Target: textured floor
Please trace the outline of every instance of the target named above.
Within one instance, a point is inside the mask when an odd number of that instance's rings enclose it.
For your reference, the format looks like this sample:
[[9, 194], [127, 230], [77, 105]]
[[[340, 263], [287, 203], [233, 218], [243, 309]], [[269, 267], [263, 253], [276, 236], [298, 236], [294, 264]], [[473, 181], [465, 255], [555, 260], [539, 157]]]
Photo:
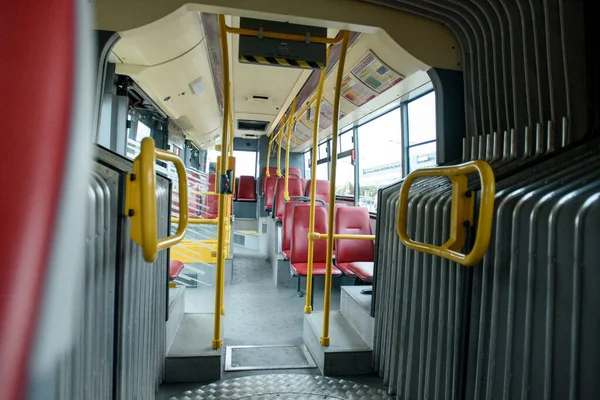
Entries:
[[333, 399], [363, 400], [378, 399], [392, 399], [393, 397], [387, 395], [385, 391], [374, 387], [346, 380], [326, 377], [294, 374], [268, 374], [270, 375], [250, 376], [225, 380], [184, 391], [169, 398], [169, 400], [177, 400], [228, 399], [232, 400], [241, 399], [265, 400], [286, 399], [294, 400]]
[[[232, 284], [225, 287], [225, 306], [226, 312], [224, 320], [225, 325], [224, 344], [229, 345], [302, 344], [303, 310], [306, 298], [297, 298], [295, 288], [276, 287], [273, 282], [271, 266], [263, 255], [246, 252], [244, 255], [238, 253], [234, 256]], [[195, 289], [186, 289], [185, 309], [187, 313], [209, 313], [214, 311], [214, 288], [201, 286]], [[316, 288], [314, 298], [314, 310], [323, 310], [323, 290]], [[339, 309], [340, 289], [335, 287], [332, 291], [332, 310]]]
[[[225, 294], [224, 346], [231, 345], [303, 345], [302, 335], [305, 298], [297, 298], [295, 288], [276, 287], [273, 282], [271, 266], [265, 256], [246, 250], [236, 252], [234, 259], [232, 284], [226, 287]], [[246, 380], [236, 382], [240, 384], [246, 382], [260, 382], [264, 374], [294, 374], [294, 381], [304, 385], [312, 381], [316, 388], [322, 383], [320, 373], [316, 367], [307, 369], [271, 371], [244, 371], [224, 372], [222, 382], [241, 377]], [[200, 287], [196, 289], [185, 289], [186, 312], [192, 313], [214, 312], [214, 289], [210, 287]], [[197, 390], [201, 384], [170, 384], [161, 386], [156, 400], [179, 399], [201, 399], [210, 398], [235, 399], [241, 397], [202, 397], [198, 394], [191, 395], [189, 391]], [[316, 396], [302, 392], [294, 393], [287, 393], [285, 397], [257, 393], [247, 398], [258, 399], [310, 399], [314, 398], [325, 399], [356, 399], [368, 397], [330, 397], [335, 394], [320, 394]], [[382, 389], [381, 381], [375, 376], [351, 377], [353, 382], [360, 382], [356, 389], [359, 393], [363, 384], [373, 386]], [[323, 290], [315, 288], [314, 310], [323, 310]], [[340, 288], [333, 288], [331, 310], [339, 310], [340, 300]], [[282, 381], [283, 389], [287, 383]], [[378, 399], [387, 397], [369, 397]]]

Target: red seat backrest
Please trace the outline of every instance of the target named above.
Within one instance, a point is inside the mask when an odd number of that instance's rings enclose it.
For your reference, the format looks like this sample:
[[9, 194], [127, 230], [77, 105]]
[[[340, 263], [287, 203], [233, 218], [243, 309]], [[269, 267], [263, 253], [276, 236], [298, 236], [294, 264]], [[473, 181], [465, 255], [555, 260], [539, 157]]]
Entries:
[[[218, 217], [218, 195], [212, 195], [210, 194], [205, 196], [205, 201], [203, 210], [202, 215], [203, 218], [208, 218], [210, 219]], [[208, 174], [208, 192], [215, 192], [216, 186], [216, 174]]]
[[[291, 247], [292, 223], [293, 210], [295, 202], [293, 200], [285, 203], [284, 210], [284, 214], [282, 224], [282, 250], [289, 250]], [[296, 203], [296, 207], [307, 206], [311, 204], [303, 202], [298, 202], [300, 203]]]
[[289, 168], [288, 170], [288, 174], [291, 176], [295, 176], [299, 178], [302, 178], [302, 173], [300, 169], [298, 168]]
[[[310, 211], [310, 207], [300, 206], [293, 208], [292, 217], [291, 254], [290, 263], [307, 263], [308, 257], [308, 240]], [[319, 206], [315, 208], [315, 232], [320, 233], [327, 233], [327, 210], [323, 207]], [[327, 240], [315, 240], [314, 244], [313, 263], [325, 263], [327, 251]]]
[[273, 207], [273, 202], [275, 193], [275, 189], [276, 183], [279, 178], [275, 175], [271, 175], [270, 177], [266, 178], [265, 197], [265, 208], [270, 209], [274, 208]]
[[[350, 234], [371, 235], [372, 233], [370, 218], [368, 210], [362, 207], [352, 207], [344, 206], [337, 209], [335, 219], [335, 233], [346, 234]], [[367, 240], [337, 239], [335, 241], [336, 263], [344, 263], [362, 261], [374, 261], [374, 245], [373, 241]]]
[[[266, 192], [266, 187], [267, 179], [266, 172], [267, 168], [266, 166], [263, 170], [261, 177], [262, 185], [262, 194], [264, 195]], [[269, 172], [270, 176], [274, 176], [277, 177], [277, 167], [269, 167]]]
[[237, 195], [237, 201], [256, 201], [256, 184], [254, 176], [240, 176], [239, 181]]
[[[285, 197], [284, 198], [285, 182], [285, 178], [279, 178], [277, 181], [275, 193], [275, 218], [280, 221], [282, 221], [284, 213]], [[302, 189], [300, 180], [298, 178], [289, 176], [288, 179], [288, 193], [290, 197], [297, 197], [302, 195]]]
[[[316, 200], [321, 200], [325, 202], [325, 203], [329, 203], [330, 190], [329, 189], [329, 181], [325, 180], [316, 180]], [[311, 193], [311, 187], [312, 181], [308, 179], [306, 187], [306, 196], [310, 197]]]

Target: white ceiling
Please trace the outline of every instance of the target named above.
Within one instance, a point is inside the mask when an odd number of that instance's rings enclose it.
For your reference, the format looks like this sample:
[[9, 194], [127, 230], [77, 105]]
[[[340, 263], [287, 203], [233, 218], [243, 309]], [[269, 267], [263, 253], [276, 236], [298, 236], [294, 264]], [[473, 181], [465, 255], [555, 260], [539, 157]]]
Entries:
[[[121, 38], [114, 48], [111, 60], [117, 63], [116, 73], [131, 76], [162, 110], [179, 125], [196, 144], [208, 149], [220, 141], [222, 118], [217, 100], [209, 58], [199, 13], [182, 8], [170, 15], [143, 27], [120, 33]], [[309, 76], [312, 71], [292, 68], [244, 64], [238, 61], [238, 35], [228, 35], [234, 120], [243, 119], [267, 121], [271, 123], [267, 131], [279, 120]], [[370, 49], [389, 66], [407, 77], [419, 71], [420, 62], [408, 54], [384, 32], [363, 35], [348, 52], [345, 72], [353, 68]], [[336, 67], [325, 80], [324, 97], [332, 104]], [[357, 108], [342, 98], [341, 109], [348, 115], [339, 126], [347, 124], [349, 119], [357, 117]], [[203, 94], [194, 95], [189, 84], [198, 78], [202, 80]], [[227, 23], [232, 26], [239, 26], [239, 17], [226, 17]], [[252, 95], [267, 96], [268, 101], [252, 101]], [[295, 139], [293, 148], [299, 149], [307, 146]], [[335, 37], [337, 30], [328, 29], [328, 37]], [[373, 100], [361, 108], [364, 114]], [[321, 136], [329, 134], [325, 129]], [[245, 132], [236, 132], [237, 137]], [[399, 97], [398, 89], [393, 92]]]

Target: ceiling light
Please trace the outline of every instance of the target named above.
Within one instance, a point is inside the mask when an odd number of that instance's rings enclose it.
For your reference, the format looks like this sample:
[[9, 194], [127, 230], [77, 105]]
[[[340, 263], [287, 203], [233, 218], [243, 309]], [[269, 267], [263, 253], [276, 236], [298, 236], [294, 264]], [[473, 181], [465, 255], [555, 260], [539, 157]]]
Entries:
[[199, 95], [203, 93], [204, 93], [204, 88], [201, 77], [200, 77], [189, 83], [189, 85], [194, 95]]

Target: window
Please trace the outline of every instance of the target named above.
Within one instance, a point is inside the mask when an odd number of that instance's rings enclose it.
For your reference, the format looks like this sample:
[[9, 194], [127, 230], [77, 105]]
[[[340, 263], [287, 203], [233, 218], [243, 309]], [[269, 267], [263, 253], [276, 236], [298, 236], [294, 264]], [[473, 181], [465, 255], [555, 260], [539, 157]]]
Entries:
[[336, 177], [336, 195], [339, 196], [354, 197], [354, 182], [355, 178], [354, 171], [354, 166], [351, 161], [351, 157], [347, 156], [337, 160]]
[[311, 179], [308, 177], [311, 177], [311, 169], [310, 162], [312, 154], [312, 150], [310, 150], [304, 153], [304, 164], [305, 172], [304, 176], [308, 179]]
[[141, 142], [143, 138], [152, 136], [151, 135], [151, 131], [149, 127], [140, 121], [138, 121], [137, 126], [136, 140], [137, 142]]
[[353, 130], [348, 130], [350, 131], [343, 132], [338, 138], [338, 154], [341, 153], [352, 150], [354, 149], [353, 136]]
[[407, 104], [408, 124], [408, 162], [409, 172], [417, 169], [436, 165], [436, 126], [435, 103], [435, 93], [431, 92], [412, 101]]
[[235, 173], [237, 178], [243, 175], [248, 176], [256, 176], [256, 159], [257, 153], [253, 151], [238, 151], [234, 150], [232, 155], [236, 158], [235, 169]]
[[376, 212], [377, 208], [376, 200], [378, 189], [402, 179], [402, 159], [403, 149], [401, 139], [401, 118], [400, 107], [389, 112], [363, 125], [358, 127], [359, 183], [359, 194], [358, 205], [365, 207], [371, 212]]
[[328, 141], [326, 141], [318, 146], [318, 158], [319, 160], [326, 159], [328, 156]]
[[329, 174], [329, 170], [328, 166], [329, 166], [328, 162], [324, 162], [317, 165], [316, 176], [318, 180], [327, 180], [329, 179], [328, 174]]

